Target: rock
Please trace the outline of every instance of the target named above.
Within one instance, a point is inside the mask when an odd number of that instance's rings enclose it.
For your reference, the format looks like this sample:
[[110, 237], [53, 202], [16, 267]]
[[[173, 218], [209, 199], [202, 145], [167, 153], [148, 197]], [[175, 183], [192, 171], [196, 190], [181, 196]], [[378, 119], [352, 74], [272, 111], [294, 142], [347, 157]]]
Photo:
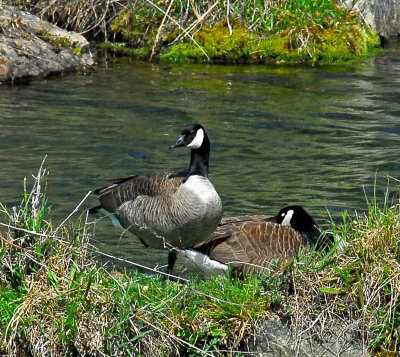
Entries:
[[[400, 37], [400, 1], [396, 0], [358, 0], [354, 6], [354, 9], [359, 10], [368, 26], [370, 26], [383, 40], [383, 42], [390, 42]], [[350, 0], [346, 0], [345, 3], [348, 8], [351, 8], [354, 1]]]
[[295, 356], [300, 357], [319, 356], [330, 357], [328, 356], [353, 357], [365, 357], [370, 356], [366, 347], [362, 345], [360, 336], [356, 333], [358, 327], [351, 324], [336, 326], [334, 330], [330, 329], [324, 335], [322, 339], [318, 339], [310, 333], [310, 326], [300, 331], [295, 331], [286, 324], [282, 323], [278, 316], [264, 321], [258, 328], [256, 334], [256, 338], [248, 344], [247, 349], [253, 356], [262, 357], [290, 357]]
[[19, 11], [16, 7], [4, 5], [0, 7], [0, 82], [11, 81], [21, 78], [29, 77], [46, 76], [50, 74], [61, 73], [79, 70], [85, 70], [94, 64], [88, 41], [82, 35], [64, 30], [46, 21], [41, 20], [36, 16], [23, 11]]

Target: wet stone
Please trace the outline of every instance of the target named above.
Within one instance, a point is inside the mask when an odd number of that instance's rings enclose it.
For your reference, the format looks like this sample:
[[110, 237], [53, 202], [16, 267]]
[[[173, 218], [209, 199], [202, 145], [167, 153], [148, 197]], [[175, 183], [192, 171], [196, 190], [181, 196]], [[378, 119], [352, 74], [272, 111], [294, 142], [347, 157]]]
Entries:
[[36, 16], [26, 12], [18, 10], [16, 7], [4, 5], [0, 7], [0, 82], [12, 82], [17, 79], [33, 77], [43, 77], [53, 74], [75, 71], [85, 71], [94, 64], [88, 41], [82, 36], [74, 32], [64, 30], [46, 21], [41, 20]]

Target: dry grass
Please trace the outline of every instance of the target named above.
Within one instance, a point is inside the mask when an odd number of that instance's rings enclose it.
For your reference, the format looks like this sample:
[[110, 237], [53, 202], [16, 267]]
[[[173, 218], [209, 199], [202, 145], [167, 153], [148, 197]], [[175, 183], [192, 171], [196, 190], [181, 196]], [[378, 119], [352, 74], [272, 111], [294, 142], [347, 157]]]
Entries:
[[347, 344], [362, 341], [373, 354], [387, 353], [395, 355], [400, 352], [400, 219], [400, 205], [397, 203], [390, 207], [386, 202], [382, 207], [370, 201], [368, 214], [352, 219], [345, 212], [344, 223], [337, 229], [346, 244], [340, 249], [336, 249], [332, 254], [324, 257], [316, 256], [305, 257], [293, 268], [293, 294], [289, 296], [286, 302], [298, 334], [299, 340], [311, 337], [318, 342], [336, 338]]

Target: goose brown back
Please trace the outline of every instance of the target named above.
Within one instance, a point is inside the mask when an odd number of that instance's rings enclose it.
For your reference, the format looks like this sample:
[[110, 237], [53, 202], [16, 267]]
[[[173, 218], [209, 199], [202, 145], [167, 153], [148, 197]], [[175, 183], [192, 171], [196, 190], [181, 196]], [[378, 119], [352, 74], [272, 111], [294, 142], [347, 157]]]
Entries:
[[280, 258], [280, 265], [288, 259], [296, 256], [300, 250], [309, 246], [308, 239], [291, 227], [274, 223], [275, 217], [265, 216], [259, 216], [258, 219], [244, 221], [240, 221], [240, 217], [236, 217], [228, 220], [222, 223], [207, 241], [195, 247], [196, 250], [207, 255], [212, 259], [225, 264], [229, 264], [235, 269], [246, 275], [251, 272], [262, 273], [274, 259]]

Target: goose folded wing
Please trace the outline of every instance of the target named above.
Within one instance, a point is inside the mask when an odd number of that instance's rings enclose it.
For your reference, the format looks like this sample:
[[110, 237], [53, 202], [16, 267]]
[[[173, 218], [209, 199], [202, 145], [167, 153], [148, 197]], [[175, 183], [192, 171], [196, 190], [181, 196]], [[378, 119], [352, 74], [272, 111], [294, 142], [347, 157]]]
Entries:
[[239, 226], [245, 224], [249, 222], [271, 222], [276, 223], [276, 216], [268, 215], [248, 215], [246, 216], [226, 217], [222, 219], [220, 224], [218, 225], [221, 226], [229, 226], [227, 227]]
[[267, 222], [276, 223], [276, 217], [269, 215], [255, 215], [253, 216], [245, 216], [227, 217], [222, 219], [221, 222], [213, 233], [204, 241], [195, 246], [194, 248], [202, 253], [207, 254], [215, 247], [239, 232], [240, 228], [245, 226], [249, 224], [253, 225], [263, 224], [261, 223]]
[[114, 212], [125, 202], [134, 200], [140, 196], [149, 196], [153, 197], [158, 196], [167, 196], [173, 194], [179, 187], [183, 183], [185, 176], [178, 174], [174, 174], [167, 172], [161, 172], [138, 176], [131, 176], [114, 180], [112, 184], [94, 191], [94, 192], [98, 197], [103, 208], [110, 212]]
[[209, 254], [210, 258], [225, 263], [230, 263], [233, 267], [238, 268], [247, 273], [252, 270], [262, 271], [275, 259], [286, 260], [287, 258], [296, 256], [299, 252], [300, 248], [307, 245], [307, 240], [299, 233], [290, 227], [268, 222], [249, 222], [243, 225], [228, 238], [213, 247]]

